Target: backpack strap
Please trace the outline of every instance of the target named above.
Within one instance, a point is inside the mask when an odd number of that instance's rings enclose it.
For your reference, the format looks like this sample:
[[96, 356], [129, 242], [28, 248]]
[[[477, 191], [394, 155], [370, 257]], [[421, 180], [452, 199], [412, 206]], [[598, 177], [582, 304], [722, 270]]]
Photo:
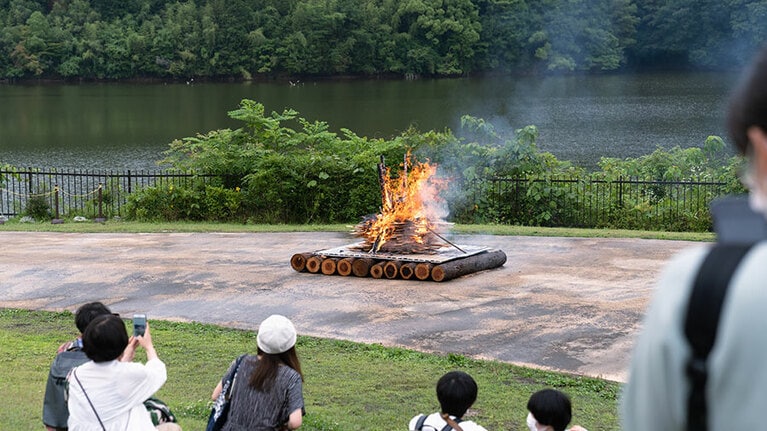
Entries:
[[718, 325], [722, 307], [731, 278], [743, 258], [754, 244], [716, 244], [703, 261], [695, 280], [689, 300], [684, 327], [684, 331], [691, 348], [691, 356], [687, 364], [686, 370], [691, 388], [688, 400], [687, 431], [707, 431], [708, 427], [706, 392], [708, 369], [707, 361], [716, 339]]
[[421, 414], [418, 419], [415, 426], [415, 431], [421, 431], [423, 427], [424, 423], [427, 418], [427, 415]]
[[445, 419], [446, 423], [447, 424], [443, 427], [441, 431], [451, 431], [449, 430], [463, 431], [461, 427], [457, 424], [462, 421], [461, 420], [460, 418], [453, 419], [446, 413], [442, 413], [441, 415], [444, 421]]

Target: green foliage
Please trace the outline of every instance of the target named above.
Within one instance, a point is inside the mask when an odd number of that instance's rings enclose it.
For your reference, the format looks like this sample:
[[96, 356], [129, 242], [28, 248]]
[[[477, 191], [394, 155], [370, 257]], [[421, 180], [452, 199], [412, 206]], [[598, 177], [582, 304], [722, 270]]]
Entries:
[[24, 215], [31, 217], [36, 221], [50, 220], [52, 217], [51, 207], [48, 194], [42, 193], [44, 194], [36, 194], [31, 196], [27, 199], [25, 208], [24, 209]]
[[761, 24], [767, 16], [764, 3], [742, 0], [675, 0], [663, 2], [620, 0], [546, 0], [535, 2], [516, 0], [264, 0], [256, 2], [241, 0], [141, 0], [63, 1], [7, 0], [0, 10], [0, 79], [63, 78], [99, 79], [221, 77], [249, 80], [263, 76], [394, 75], [404, 77], [464, 75], [477, 72], [560, 73], [619, 70], [629, 63], [632, 67], [699, 66], [725, 68], [743, 65], [761, 45], [767, 35]]
[[746, 192], [738, 179], [743, 161], [739, 158], [726, 158], [723, 139], [710, 135], [700, 148], [658, 150], [648, 155], [631, 159], [601, 159], [598, 172], [588, 172], [537, 148], [538, 128], [525, 126], [508, 135], [483, 119], [464, 115], [459, 136], [449, 130], [421, 132], [412, 128], [389, 140], [363, 138], [346, 129], [341, 136], [330, 131], [326, 122], [310, 122], [291, 109], [266, 115], [262, 104], [246, 99], [229, 116], [244, 123], [241, 128], [219, 130], [173, 142], [163, 161], [175, 169], [220, 175], [221, 187], [152, 187], [130, 196], [126, 217], [139, 220], [211, 220], [259, 223], [350, 223], [379, 210], [380, 194], [375, 167], [383, 155], [395, 178], [405, 154], [412, 151], [418, 159], [438, 165], [437, 176], [451, 186], [442, 195], [448, 203], [451, 222], [690, 231], [705, 231], [712, 228], [707, 206], [716, 196]]
[[241, 203], [242, 198], [238, 188], [233, 190], [200, 182], [192, 186], [173, 185], [148, 187], [129, 195], [125, 210], [125, 217], [132, 220], [143, 221], [235, 221], [242, 218]]

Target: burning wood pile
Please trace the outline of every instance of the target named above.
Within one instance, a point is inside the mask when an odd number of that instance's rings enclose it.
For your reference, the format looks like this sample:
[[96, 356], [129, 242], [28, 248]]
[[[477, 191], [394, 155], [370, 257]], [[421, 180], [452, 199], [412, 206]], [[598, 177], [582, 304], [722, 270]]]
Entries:
[[359, 277], [392, 278], [444, 281], [474, 272], [501, 266], [506, 262], [506, 255], [500, 250], [489, 250], [485, 247], [459, 246], [446, 239], [439, 231], [449, 225], [442, 221], [447, 212], [445, 202], [440, 196], [446, 182], [436, 180], [436, 166], [419, 162], [411, 163], [411, 155], [406, 153], [398, 178], [393, 178], [382, 156], [377, 168], [381, 194], [381, 204], [380, 213], [366, 217], [353, 230], [353, 234], [363, 240], [359, 243], [337, 248], [309, 253], [297, 253], [291, 259], [291, 265], [295, 271], [347, 276], [353, 274]]
[[433, 180], [437, 166], [417, 162], [410, 168], [410, 154], [405, 155], [399, 179], [392, 178], [390, 168], [386, 166], [383, 156], [377, 167], [382, 200], [381, 213], [367, 217], [353, 229], [356, 236], [364, 238], [360, 248], [371, 253], [388, 252], [405, 254], [432, 253], [445, 246], [447, 242], [436, 230], [437, 226], [434, 220], [440, 219], [437, 208], [445, 202], [438, 196], [445, 183]]

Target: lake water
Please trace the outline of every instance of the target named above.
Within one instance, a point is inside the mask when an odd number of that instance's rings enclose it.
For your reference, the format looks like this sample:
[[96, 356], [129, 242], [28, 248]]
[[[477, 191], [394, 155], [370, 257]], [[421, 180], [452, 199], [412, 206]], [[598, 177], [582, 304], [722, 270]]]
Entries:
[[717, 73], [669, 73], [661, 74], [550, 77], [544, 78], [474, 78], [403, 81], [386, 80], [252, 83], [228, 83], [0, 85], [0, 162], [19, 166], [94, 169], [154, 169], [170, 141], [215, 129], [239, 127], [240, 123], [228, 118], [226, 112], [237, 108], [240, 99], [249, 98], [263, 103], [268, 111], [292, 108], [307, 119], [327, 121], [333, 130], [347, 128], [362, 136], [391, 138], [412, 124], [422, 130], [449, 128], [457, 132], [462, 114], [469, 114], [489, 120], [504, 134], [533, 123], [540, 129], [539, 148], [554, 153], [558, 158], [593, 167], [600, 157], [636, 157], [659, 148], [701, 146], [708, 135], [726, 136], [723, 120], [728, 95], [737, 76]]

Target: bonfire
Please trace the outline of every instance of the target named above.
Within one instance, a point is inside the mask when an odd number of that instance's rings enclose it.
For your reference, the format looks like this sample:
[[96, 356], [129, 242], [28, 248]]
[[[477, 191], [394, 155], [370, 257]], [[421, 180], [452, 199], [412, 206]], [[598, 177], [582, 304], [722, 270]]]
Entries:
[[438, 232], [446, 223], [442, 220], [445, 204], [444, 200], [439, 196], [444, 187], [446, 183], [436, 178], [437, 166], [426, 162], [411, 161], [411, 153], [406, 153], [398, 177], [393, 177], [390, 168], [386, 166], [383, 156], [378, 166], [378, 173], [381, 190], [381, 204], [380, 213], [366, 217], [354, 229], [354, 234], [364, 240], [359, 247], [370, 253], [385, 253], [414, 254], [431, 253], [451, 243]]

